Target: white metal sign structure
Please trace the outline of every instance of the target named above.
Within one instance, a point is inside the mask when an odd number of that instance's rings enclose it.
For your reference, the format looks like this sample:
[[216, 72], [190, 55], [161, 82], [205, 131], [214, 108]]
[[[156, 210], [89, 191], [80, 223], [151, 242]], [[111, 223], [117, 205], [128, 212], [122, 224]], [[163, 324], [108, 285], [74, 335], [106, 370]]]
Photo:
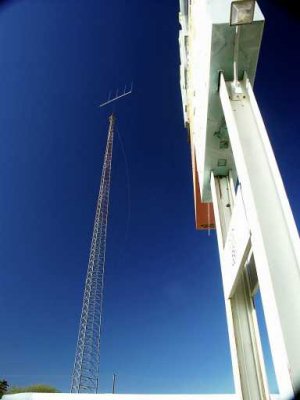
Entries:
[[192, 153], [194, 184], [195, 202], [213, 203], [214, 216], [209, 223], [201, 223], [208, 217], [202, 214], [203, 206], [195, 204], [197, 227], [202, 230], [215, 224], [217, 232], [233, 370], [236, 393], [239, 399], [266, 399], [270, 398], [253, 298], [258, 289], [260, 290], [274, 367], [281, 399], [291, 399], [300, 386], [300, 245], [298, 233], [268, 136], [252, 89], [264, 23], [264, 18], [257, 4], [245, 0], [234, 3], [234, 24], [238, 24], [238, 12], [241, 5], [241, 21], [251, 18], [255, 4], [253, 19], [245, 25], [231, 26], [230, 21], [231, 2], [227, 0], [191, 0], [180, 2], [180, 21], [182, 28], [179, 36], [181, 60], [181, 86], [185, 124], [189, 131]]

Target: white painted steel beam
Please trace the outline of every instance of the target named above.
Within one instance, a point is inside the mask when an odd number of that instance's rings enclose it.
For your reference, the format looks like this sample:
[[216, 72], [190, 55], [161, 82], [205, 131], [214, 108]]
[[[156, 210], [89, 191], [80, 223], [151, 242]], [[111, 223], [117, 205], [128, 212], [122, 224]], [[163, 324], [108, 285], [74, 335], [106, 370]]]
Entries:
[[[221, 266], [227, 321], [235, 388], [239, 399], [248, 400], [258, 399], [263, 400], [269, 399], [269, 393], [264, 365], [256, 315], [253, 304], [247, 272], [245, 267], [246, 259], [250, 249], [249, 240], [249, 232], [247, 228], [247, 222], [239, 226], [239, 222], [236, 218], [244, 213], [240, 195], [236, 196], [235, 202], [229, 177], [216, 177], [212, 172], [211, 177], [211, 189], [213, 201]], [[233, 291], [228, 285], [235, 283]]]
[[[185, 1], [181, 1], [180, 23], [182, 28], [179, 39], [180, 45], [180, 60], [181, 89], [185, 124], [189, 127], [191, 143], [196, 155], [197, 170], [202, 202], [211, 202], [210, 183], [210, 171], [214, 170], [219, 175], [226, 176], [230, 168], [235, 176], [235, 173], [231, 149], [227, 144], [227, 135], [218, 92], [219, 71], [223, 71], [227, 79], [233, 79], [233, 68], [235, 33], [235, 27], [229, 25], [231, 0], [186, 0], [186, 7], [182, 7]], [[255, 4], [254, 23], [240, 27], [240, 37], [238, 49], [238, 67], [237, 76], [240, 80], [246, 70], [250, 79], [253, 83], [254, 81], [264, 23], [264, 19], [258, 4]]]
[[245, 77], [241, 83], [242, 93], [242, 100], [235, 101], [231, 99], [230, 83], [225, 82], [224, 75], [220, 74], [220, 97], [233, 153], [236, 168], [241, 186], [248, 224], [251, 234], [251, 240], [260, 290], [276, 377], [280, 393], [283, 398], [289, 398], [300, 386], [300, 255], [299, 237], [282, 181], [261, 115], [254, 96], [250, 81]]
[[229, 267], [226, 276], [226, 280], [224, 288], [225, 296], [230, 299], [233, 296], [237, 283], [244, 269], [246, 261], [250, 251], [251, 246], [250, 239], [250, 232], [244, 208], [240, 187], [239, 187], [236, 195], [234, 205], [232, 208], [232, 214], [229, 225], [225, 244], [223, 254], [225, 264]]
[[[258, 400], [268, 398], [268, 391], [257, 322], [252, 296], [260, 289], [277, 382], [282, 399], [290, 398], [300, 387], [300, 256], [299, 237], [272, 149], [251, 86], [254, 81], [264, 22], [264, 17], [256, 3], [253, 23], [239, 27], [238, 32], [229, 23], [231, 0], [181, 0], [181, 11], [181, 18], [182, 32], [180, 36], [181, 58], [181, 84], [185, 121], [190, 133], [194, 173], [198, 178], [201, 196], [195, 196], [196, 205], [199, 200], [208, 203], [213, 199], [215, 219], [220, 257], [234, 378], [237, 394], [240, 399]], [[240, 185], [236, 193], [235, 186], [238, 181]], [[233, 66], [239, 60], [235, 73]], [[243, 79], [245, 72], [249, 75]], [[238, 87], [239, 95], [235, 95]]]

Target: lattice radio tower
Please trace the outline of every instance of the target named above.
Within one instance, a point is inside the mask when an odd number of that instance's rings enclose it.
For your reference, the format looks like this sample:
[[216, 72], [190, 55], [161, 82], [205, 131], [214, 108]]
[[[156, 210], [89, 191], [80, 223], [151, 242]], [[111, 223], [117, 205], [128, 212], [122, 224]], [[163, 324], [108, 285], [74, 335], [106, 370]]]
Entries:
[[111, 173], [112, 156], [114, 132], [115, 117], [113, 113], [109, 118], [109, 128], [101, 180], [99, 193], [97, 203], [95, 219], [86, 278], [83, 302], [76, 353], [71, 385], [71, 393], [97, 393], [98, 389], [100, 346], [104, 278], [105, 258], [107, 227], [109, 200]]
[[[98, 197], [90, 252], [85, 285], [83, 303], [77, 345], [71, 385], [71, 393], [98, 393], [100, 346], [103, 296], [106, 242], [110, 186], [115, 117], [112, 113], [109, 118], [109, 127], [100, 187]], [[106, 102], [102, 103], [99, 107], [103, 107], [132, 93], [133, 89], [133, 83], [128, 91], [125, 86], [124, 91], [120, 93], [117, 91], [114, 98], [108, 98]]]

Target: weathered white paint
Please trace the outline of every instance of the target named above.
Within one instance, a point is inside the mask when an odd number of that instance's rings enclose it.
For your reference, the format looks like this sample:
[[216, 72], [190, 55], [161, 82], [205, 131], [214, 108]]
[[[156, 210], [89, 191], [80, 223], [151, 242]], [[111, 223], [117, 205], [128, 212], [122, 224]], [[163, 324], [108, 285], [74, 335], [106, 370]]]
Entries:
[[[211, 201], [210, 184], [210, 171], [214, 170], [216, 174], [227, 175], [230, 169], [235, 173], [234, 163], [230, 146], [226, 148], [219, 148], [220, 141], [217, 135], [224, 126], [223, 115], [218, 93], [219, 71], [223, 71], [227, 80], [231, 80], [233, 76], [233, 62], [235, 27], [229, 25], [231, 0], [190, 0], [188, 8], [188, 18], [184, 14], [187, 7], [180, 11], [180, 21], [182, 28], [179, 35], [181, 66], [180, 67], [182, 97], [185, 123], [189, 127], [192, 149], [196, 154], [201, 197], [205, 203]], [[254, 23], [240, 27], [239, 59], [238, 76], [242, 79], [243, 71], [247, 71], [250, 81], [254, 81], [264, 22], [264, 18], [257, 3], [255, 7]], [[226, 159], [226, 166], [218, 165], [219, 159]]]
[[228, 270], [224, 278], [224, 290], [226, 298], [230, 298], [233, 296], [236, 285], [245, 264], [250, 248], [250, 233], [243, 203], [240, 186], [239, 186], [234, 203], [225, 244], [223, 257]]
[[[257, 321], [252, 297], [259, 285], [262, 300], [275, 371], [280, 394], [285, 399], [291, 398], [300, 385], [300, 246], [298, 233], [266, 130], [252, 90], [265, 18], [256, 3], [254, 23], [239, 27], [239, 39], [235, 35], [235, 28], [229, 25], [230, 0], [190, 0], [181, 15], [183, 34], [188, 40], [180, 40], [181, 50], [181, 86], [186, 125], [190, 132], [193, 166], [197, 166], [202, 201], [207, 202], [213, 200], [219, 250], [235, 386], [238, 398], [245, 400], [267, 399], [269, 395], [265, 374]], [[238, 55], [238, 69], [235, 81], [233, 71], [234, 47]], [[241, 186], [236, 197], [234, 188], [238, 176]]]
[[[258, 332], [256, 315], [251, 296], [249, 281], [245, 268], [245, 263], [249, 250], [245, 243], [247, 243], [247, 223], [243, 215], [242, 195], [235, 196], [230, 177], [215, 177], [213, 173], [211, 175], [211, 188], [213, 200], [220, 257], [227, 322], [235, 388], [237, 394], [239, 399], [248, 400], [258, 399], [263, 400], [269, 400], [269, 393], [260, 340]], [[228, 250], [229, 242], [232, 232], [232, 228], [237, 224], [236, 217], [241, 214], [242, 222], [241, 232], [244, 236], [240, 242], [245, 245], [240, 248], [240, 261], [243, 268], [232, 261], [237, 259], [231, 255]], [[229, 284], [234, 281], [236, 282], [233, 293], [229, 296]], [[233, 277], [235, 272], [238, 278]]]
[[251, 240], [260, 290], [276, 376], [280, 393], [285, 398], [289, 398], [300, 386], [300, 348], [299, 344], [300, 332], [300, 245], [298, 233], [289, 204], [278, 168], [263, 121], [252, 90], [251, 84], [246, 75], [240, 85], [242, 92], [242, 100], [235, 101], [231, 99], [230, 83], [227, 83], [221, 73], [220, 88], [220, 96], [239, 178], [241, 184], [244, 203], [251, 236]]

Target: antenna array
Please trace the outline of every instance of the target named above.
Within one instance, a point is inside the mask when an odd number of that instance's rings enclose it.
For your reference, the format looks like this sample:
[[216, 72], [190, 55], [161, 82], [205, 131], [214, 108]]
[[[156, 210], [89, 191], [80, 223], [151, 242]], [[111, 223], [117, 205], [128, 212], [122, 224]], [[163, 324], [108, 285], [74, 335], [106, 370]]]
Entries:
[[103, 103], [98, 106], [99, 108], [111, 103], [115, 101], [132, 93], [133, 89], [133, 82], [131, 83], [131, 87], [128, 91], [125, 84], [125, 86], [123, 92], [124, 93], [119, 94], [118, 88], [117, 90], [114, 98], [110, 98], [110, 93], [107, 101]]

